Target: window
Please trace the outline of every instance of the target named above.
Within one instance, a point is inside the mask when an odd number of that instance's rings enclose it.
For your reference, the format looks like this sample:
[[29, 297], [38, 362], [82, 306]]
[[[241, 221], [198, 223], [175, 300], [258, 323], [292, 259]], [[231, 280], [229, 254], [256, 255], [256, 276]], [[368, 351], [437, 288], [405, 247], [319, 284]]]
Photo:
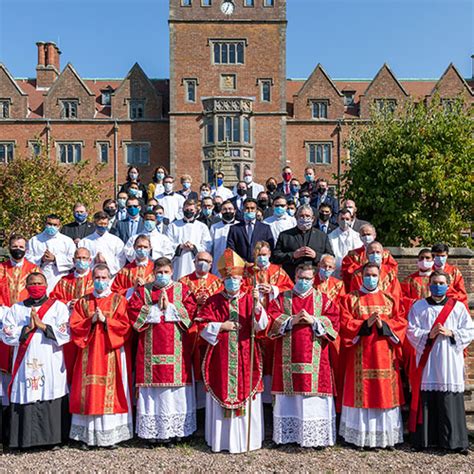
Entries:
[[129, 105], [129, 113], [130, 119], [140, 119], [144, 118], [145, 102], [146, 101], [142, 100], [131, 99]]
[[274, 5], [274, 0], [263, 0], [263, 3], [264, 7], [273, 7]]
[[181, 6], [186, 7], [191, 7], [192, 5], [192, 0], [181, 0]]
[[354, 91], [343, 91], [344, 101], [344, 106], [348, 107], [354, 105], [354, 101], [355, 93]]
[[105, 90], [101, 91], [101, 102], [103, 106], [110, 106], [111, 104], [111, 91], [109, 90]]
[[392, 113], [396, 110], [397, 104], [397, 103], [396, 99], [375, 99], [375, 103], [376, 109], [379, 112], [387, 112]]
[[231, 117], [231, 116], [224, 117], [220, 116], [218, 119], [218, 142], [224, 142], [228, 141], [233, 142], [240, 142], [240, 117], [238, 116]]
[[97, 145], [98, 151], [98, 158], [99, 162], [104, 164], [108, 163], [109, 159], [109, 144], [108, 142], [104, 142], [100, 143], [100, 141]]
[[264, 102], [271, 102], [271, 91], [272, 81], [270, 80], [262, 80], [260, 81], [261, 95], [261, 101]]
[[128, 165], [149, 165], [150, 162], [149, 157], [150, 145], [147, 143], [127, 143], [126, 146], [126, 161]]
[[201, 0], [201, 6], [205, 7], [209, 7], [212, 6], [212, 0]]
[[449, 113], [454, 111], [456, 101], [453, 99], [441, 99], [441, 104], [445, 112]]
[[66, 164], [70, 164], [77, 163], [81, 161], [82, 151], [82, 143], [60, 143], [58, 147], [58, 158], [60, 163]]
[[185, 86], [186, 102], [195, 103], [196, 101], [196, 93], [197, 81], [194, 79], [186, 79], [184, 82]]
[[332, 154], [332, 143], [308, 143], [308, 162], [312, 164], [330, 164], [332, 160], [331, 154]]
[[244, 143], [250, 143], [250, 119], [247, 117], [243, 117], [243, 139]]
[[312, 115], [313, 119], [327, 119], [328, 115], [328, 103], [327, 99], [322, 101], [313, 101], [312, 104]]
[[0, 118], [9, 118], [10, 116], [10, 100], [0, 100]]
[[32, 141], [29, 141], [29, 145], [31, 152], [32, 156], [35, 158], [40, 156], [42, 151], [43, 145], [44, 144], [40, 141], [42, 140], [36, 140]]
[[213, 118], [209, 118], [206, 122], [206, 142], [209, 144], [213, 144], [215, 140], [214, 129], [214, 122]]
[[222, 90], [235, 90], [236, 88], [236, 75], [234, 74], [228, 74], [224, 75], [221, 75], [220, 86]]
[[244, 41], [217, 41], [213, 43], [213, 56], [214, 64], [244, 64], [244, 49], [245, 45]]
[[244, 7], [254, 7], [254, 0], [244, 0]]
[[69, 119], [73, 119], [77, 118], [78, 105], [78, 101], [76, 100], [62, 100], [61, 103], [61, 118]]
[[14, 160], [14, 143], [12, 142], [0, 142], [0, 164], [6, 164]]

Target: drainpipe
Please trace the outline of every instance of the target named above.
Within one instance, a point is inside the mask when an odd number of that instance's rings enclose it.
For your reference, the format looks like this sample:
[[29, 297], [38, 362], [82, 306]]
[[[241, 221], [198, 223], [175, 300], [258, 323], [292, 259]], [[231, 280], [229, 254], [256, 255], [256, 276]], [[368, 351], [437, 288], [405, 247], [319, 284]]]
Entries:
[[337, 184], [338, 200], [340, 196], [341, 185], [341, 181], [340, 179], [341, 173], [341, 133], [342, 127], [341, 128], [341, 123], [340, 119], [337, 123], [336, 132], [337, 130]]
[[46, 150], [48, 159], [50, 159], [50, 143], [51, 127], [50, 122], [51, 121], [47, 120], [46, 125]]
[[118, 191], [118, 133], [119, 129], [117, 121], [115, 121], [113, 130], [114, 132], [114, 186], [114, 199]]

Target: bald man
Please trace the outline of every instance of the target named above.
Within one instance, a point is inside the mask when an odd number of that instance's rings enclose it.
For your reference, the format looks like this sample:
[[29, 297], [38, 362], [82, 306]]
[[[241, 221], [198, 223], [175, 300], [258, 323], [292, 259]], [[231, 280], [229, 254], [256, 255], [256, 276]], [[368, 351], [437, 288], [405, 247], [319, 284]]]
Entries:
[[357, 218], [357, 209], [355, 201], [348, 199], [343, 202], [343, 208], [346, 208], [350, 210], [352, 214], [353, 218], [352, 222], [351, 223], [351, 227], [354, 231], [359, 232], [362, 226], [368, 224], [369, 224], [369, 222]]

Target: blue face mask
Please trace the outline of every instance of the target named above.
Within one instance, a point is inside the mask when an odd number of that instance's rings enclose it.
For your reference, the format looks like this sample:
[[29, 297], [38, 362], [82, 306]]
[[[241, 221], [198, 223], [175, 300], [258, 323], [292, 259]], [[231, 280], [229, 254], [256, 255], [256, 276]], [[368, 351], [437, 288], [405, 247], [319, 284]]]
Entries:
[[159, 173], [161, 172], [157, 173], [156, 174], [156, 178], [158, 181], [162, 181], [163, 180], [165, 176], [164, 173]]
[[131, 217], [135, 217], [139, 214], [140, 210], [139, 207], [133, 206], [131, 207], [127, 207], [127, 212]]
[[202, 215], [205, 217], [210, 217], [212, 214], [212, 209], [204, 208], [202, 210]]
[[104, 226], [100, 226], [96, 225], [96, 231], [99, 235], [103, 235], [104, 234], [108, 231], [108, 227]]
[[126, 204], [126, 199], [124, 198], [121, 198], [117, 199], [118, 206], [122, 209], [125, 208]]
[[97, 292], [101, 292], [105, 291], [108, 287], [109, 285], [109, 281], [107, 280], [94, 280], [94, 288]]
[[256, 219], [256, 212], [244, 212], [244, 220], [248, 222]]
[[157, 221], [158, 223], [162, 223], [164, 219], [164, 215], [157, 214], [156, 217], [157, 217]]
[[191, 187], [191, 183], [189, 182], [184, 182], [183, 185], [183, 189], [185, 190], [189, 190]]
[[448, 285], [446, 284], [440, 285], [436, 284], [432, 284], [428, 287], [430, 288], [431, 295], [437, 297], [442, 297], [446, 295], [448, 289]]
[[367, 290], [372, 291], [376, 289], [378, 285], [378, 280], [379, 280], [377, 276], [364, 276], [363, 281], [363, 285]]
[[135, 250], [135, 255], [136, 253], [137, 258], [141, 259], [148, 258], [150, 253], [148, 249], [147, 249], [140, 248]]
[[296, 211], [297, 210], [293, 209], [288, 208], [286, 212], [287, 212], [287, 213], [290, 217], [294, 217]]
[[276, 206], [273, 211], [274, 215], [278, 218], [279, 218], [285, 215], [286, 213], [286, 209], [283, 207]]
[[88, 214], [86, 213], [74, 213], [74, 217], [76, 221], [76, 222], [81, 223], [85, 222], [88, 216]]
[[321, 268], [320, 267], [319, 272], [320, 279], [324, 281], [328, 279], [334, 272], [334, 270], [329, 270]]
[[306, 182], [311, 183], [314, 181], [314, 177], [315, 176], [306, 174], [305, 177]]
[[434, 266], [438, 268], [443, 268], [447, 261], [447, 256], [434, 256]]
[[267, 256], [258, 256], [257, 259], [257, 263], [258, 267], [263, 268], [267, 267], [269, 264], [269, 257]]
[[59, 231], [58, 227], [52, 225], [48, 225], [48, 223], [45, 227], [45, 231], [48, 236], [55, 236], [58, 232]]
[[134, 197], [136, 197], [138, 194], [138, 190], [134, 188], [129, 188], [128, 192], [129, 196]]
[[297, 186], [290, 186], [290, 190], [291, 194], [296, 195], [299, 191], [300, 188]]
[[310, 198], [308, 196], [304, 196], [300, 198], [300, 203], [304, 205], [305, 204], [309, 204], [310, 202]]
[[157, 274], [155, 277], [155, 282], [158, 287], [164, 287], [168, 285], [171, 281], [171, 275], [169, 274]]
[[223, 178], [217, 178], [217, 186], [222, 186], [224, 181], [223, 182]]
[[372, 263], [377, 264], [375, 265], [380, 266], [382, 262], [383, 256], [382, 258], [382, 254], [378, 254], [374, 253], [375, 254], [369, 254], [368, 259], [369, 262]]
[[81, 270], [84, 271], [89, 269], [90, 267], [90, 262], [85, 260], [81, 260], [77, 259], [79, 260], [75, 260], [75, 267], [77, 270]]
[[224, 281], [224, 285], [227, 292], [231, 293], [235, 293], [240, 290], [241, 282], [242, 281], [238, 278], [234, 278], [230, 277], [231, 278], [226, 278]]
[[155, 228], [156, 230], [156, 222], [151, 220], [148, 220], [144, 221], [144, 227], [145, 231], [150, 232], [152, 232]]
[[313, 285], [313, 281], [311, 280], [302, 279], [298, 279], [294, 287], [295, 291], [300, 294], [304, 294], [305, 293], [311, 289]]

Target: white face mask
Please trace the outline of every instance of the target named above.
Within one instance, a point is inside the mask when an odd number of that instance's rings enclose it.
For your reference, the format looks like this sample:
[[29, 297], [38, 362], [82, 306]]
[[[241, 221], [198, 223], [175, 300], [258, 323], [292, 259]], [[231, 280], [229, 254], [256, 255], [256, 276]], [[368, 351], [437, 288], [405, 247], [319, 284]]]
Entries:
[[164, 186], [165, 192], [169, 193], [173, 191], [173, 183], [168, 183], [168, 182], [164, 184]]
[[365, 235], [360, 237], [365, 246], [367, 246], [371, 243], [375, 241], [375, 237], [372, 235]]
[[424, 271], [422, 272], [428, 271], [432, 269], [434, 265], [434, 261], [420, 260], [417, 263], [419, 270]]
[[243, 181], [247, 184], [248, 184], [252, 183], [253, 179], [251, 175], [247, 175], [246, 177], [245, 175]]

